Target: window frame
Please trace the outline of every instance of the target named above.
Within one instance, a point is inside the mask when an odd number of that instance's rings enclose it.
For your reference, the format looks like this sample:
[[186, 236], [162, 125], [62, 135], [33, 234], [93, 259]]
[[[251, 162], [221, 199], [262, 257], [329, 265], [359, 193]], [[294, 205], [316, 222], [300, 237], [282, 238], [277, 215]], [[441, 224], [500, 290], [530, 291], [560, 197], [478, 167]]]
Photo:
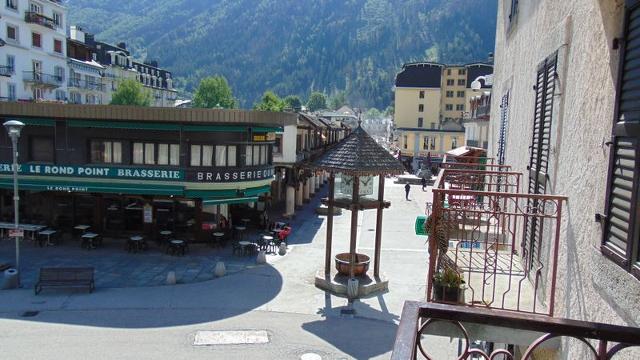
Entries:
[[419, 99], [424, 99], [425, 97], [425, 92], [424, 90], [420, 90], [419, 93]]
[[18, 0], [5, 0], [5, 8], [6, 8], [13, 11], [18, 11]]
[[[57, 38], [53, 38], [53, 51], [54, 53], [62, 55], [64, 51], [63, 41]], [[58, 44], [58, 42], [60, 46], [59, 49], [61, 51], [57, 51], [56, 48], [56, 44]]]
[[[42, 34], [38, 32], [34, 31], [31, 31], [31, 36], [32, 34], [31, 41], [31, 47], [39, 49], [42, 49]], [[35, 40], [36, 36], [38, 37], [39, 41], [39, 45], [35, 45]]]
[[422, 117], [418, 117], [418, 122], [417, 120], [418, 126], [416, 127], [421, 128], [422, 128], [424, 124], [424, 118]]
[[453, 98], [455, 93], [451, 90], [447, 90], [445, 96], [447, 98]]
[[[29, 161], [39, 163], [48, 163], [52, 164], [56, 162], [55, 142], [55, 138], [53, 136], [39, 135], [29, 136]], [[39, 140], [46, 140], [51, 142], [51, 146], [50, 150], [51, 158], [50, 160], [39, 160], [34, 158], [34, 150], [35, 142]]]
[[[10, 23], [6, 23], [6, 37], [7, 39], [10, 43], [19, 44], [19, 27], [16, 25]], [[9, 28], [13, 29], [15, 38], [10, 38], [9, 35]]]
[[418, 112], [424, 112], [424, 104], [419, 104], [418, 107]]
[[[115, 164], [119, 165], [124, 164], [124, 159], [123, 155], [124, 151], [124, 142], [120, 140], [106, 139], [97, 138], [89, 139], [89, 148], [88, 163], [93, 164]], [[104, 147], [107, 143], [111, 150], [111, 161], [99, 160], [94, 160], [93, 153], [93, 146], [94, 142], [98, 142], [103, 147], [102, 151], [104, 154]], [[120, 161], [118, 162], [114, 161], [114, 154], [115, 144], [120, 144]]]
[[445, 104], [445, 111], [453, 111], [453, 104]]

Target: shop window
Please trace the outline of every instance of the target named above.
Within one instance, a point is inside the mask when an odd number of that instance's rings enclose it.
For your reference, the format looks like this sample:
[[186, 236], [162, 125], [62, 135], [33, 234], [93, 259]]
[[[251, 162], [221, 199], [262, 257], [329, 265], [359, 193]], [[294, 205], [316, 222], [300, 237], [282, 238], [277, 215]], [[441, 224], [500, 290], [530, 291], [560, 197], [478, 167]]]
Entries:
[[144, 164], [151, 165], [155, 164], [155, 144], [151, 143], [133, 143], [133, 164]]
[[49, 137], [32, 137], [30, 143], [30, 160], [36, 162], [47, 162], [54, 163], [54, 142], [53, 138]]
[[253, 146], [249, 145], [248, 144], [245, 148], [245, 166], [253, 166]]
[[214, 147], [211, 145], [191, 145], [191, 158], [190, 165], [196, 167], [200, 166], [207, 167], [212, 167], [213, 163]]
[[215, 149], [216, 153], [215, 154], [215, 163], [217, 167], [229, 167], [236, 166], [236, 145], [225, 146], [227, 145], [218, 145]]
[[90, 146], [91, 156], [91, 163], [111, 163], [118, 164], [122, 163], [122, 142], [117, 141], [91, 140]]
[[158, 144], [158, 158], [157, 165], [166, 165], [179, 166], [179, 144]]

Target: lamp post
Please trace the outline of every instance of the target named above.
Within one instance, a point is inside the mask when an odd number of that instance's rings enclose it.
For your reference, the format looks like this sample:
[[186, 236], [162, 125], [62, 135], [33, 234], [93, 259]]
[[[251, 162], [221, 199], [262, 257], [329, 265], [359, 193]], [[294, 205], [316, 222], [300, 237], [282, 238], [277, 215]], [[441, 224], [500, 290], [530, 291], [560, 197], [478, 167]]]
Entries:
[[[21, 131], [25, 124], [16, 120], [9, 120], [3, 124], [12, 142], [12, 155], [13, 160], [12, 164], [13, 170], [14, 200], [14, 228], [17, 233], [19, 223], [19, 204], [18, 181], [18, 150], [17, 146]], [[16, 258], [17, 284], [20, 285], [20, 265], [19, 258], [20, 236], [15, 236]]]

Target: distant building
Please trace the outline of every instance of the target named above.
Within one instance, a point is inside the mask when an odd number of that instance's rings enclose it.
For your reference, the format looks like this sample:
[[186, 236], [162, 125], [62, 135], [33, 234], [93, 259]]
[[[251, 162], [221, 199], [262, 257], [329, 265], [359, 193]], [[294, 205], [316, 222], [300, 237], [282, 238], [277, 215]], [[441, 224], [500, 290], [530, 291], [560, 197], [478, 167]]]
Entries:
[[62, 5], [62, 1], [52, 0], [39, 2], [23, 0], [7, 0], [0, 8], [0, 27], [3, 40], [5, 44], [2, 48], [0, 59], [0, 100], [7, 101], [41, 101], [64, 102], [67, 95], [66, 31], [67, 15], [67, 9]]
[[67, 49], [69, 76], [68, 86], [69, 90], [67, 102], [74, 104], [104, 104], [109, 98], [107, 88], [103, 79], [105, 75], [105, 67], [99, 64], [96, 60], [96, 54], [93, 47], [87, 44], [93, 44], [93, 36], [89, 34], [85, 34], [79, 27], [72, 26], [70, 36], [67, 40]]
[[474, 82], [476, 82], [478, 89], [472, 91], [472, 96], [469, 102], [469, 114], [464, 118], [465, 134], [465, 145], [472, 147], [478, 147], [488, 150], [489, 126], [491, 107], [491, 97], [492, 75], [478, 77]]

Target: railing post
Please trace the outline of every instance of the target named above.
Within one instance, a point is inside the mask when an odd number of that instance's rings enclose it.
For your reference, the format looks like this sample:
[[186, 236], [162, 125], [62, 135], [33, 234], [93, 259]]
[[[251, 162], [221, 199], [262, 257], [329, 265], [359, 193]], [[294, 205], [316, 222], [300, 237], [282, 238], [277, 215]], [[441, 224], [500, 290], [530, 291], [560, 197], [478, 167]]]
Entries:
[[549, 315], [552, 316], [554, 315], [555, 301], [555, 297], [557, 278], [557, 266], [558, 260], [560, 232], [562, 216], [562, 208], [563, 200], [558, 198], [557, 203], [556, 227], [554, 243], [553, 260], [552, 265], [553, 263], [551, 290], [550, 294]]
[[[425, 297], [426, 301], [429, 302], [431, 301], [431, 297], [433, 286], [433, 278], [435, 275], [437, 260], [438, 253], [438, 248], [436, 240], [433, 234], [429, 234], [428, 238], [429, 246], [429, 268], [427, 282], [427, 287]], [[434, 189], [432, 190], [433, 196], [433, 210], [431, 215], [434, 220], [442, 215], [442, 211], [441, 196], [439, 192]]]

